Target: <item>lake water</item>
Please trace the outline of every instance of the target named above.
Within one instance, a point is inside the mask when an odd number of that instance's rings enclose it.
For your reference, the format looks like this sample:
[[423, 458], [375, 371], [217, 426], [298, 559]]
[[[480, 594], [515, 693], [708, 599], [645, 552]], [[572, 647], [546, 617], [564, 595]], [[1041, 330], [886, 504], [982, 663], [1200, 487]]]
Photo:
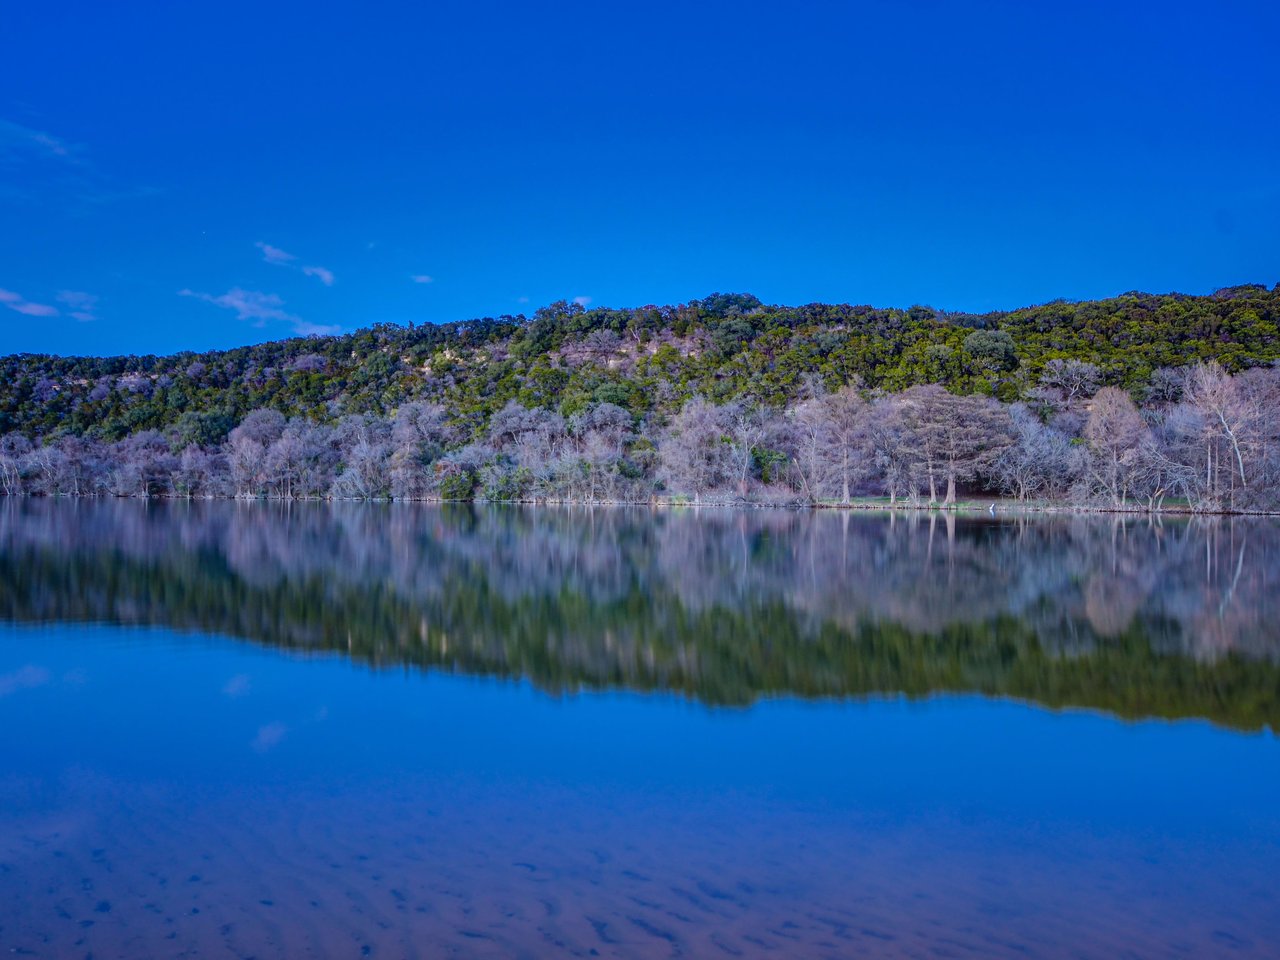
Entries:
[[1280, 524], [1269, 520], [960, 519], [823, 513], [98, 502], [0, 502], [0, 949], [37, 957], [1204, 957], [1280, 957]]

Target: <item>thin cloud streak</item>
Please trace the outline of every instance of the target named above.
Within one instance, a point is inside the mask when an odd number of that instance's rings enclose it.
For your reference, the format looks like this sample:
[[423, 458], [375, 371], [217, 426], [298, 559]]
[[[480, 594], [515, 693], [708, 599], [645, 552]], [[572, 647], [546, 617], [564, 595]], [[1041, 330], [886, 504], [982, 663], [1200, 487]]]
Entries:
[[254, 244], [263, 254], [263, 260], [268, 263], [282, 265], [295, 261], [297, 257], [281, 249], [264, 242], [260, 241]]
[[332, 272], [323, 267], [317, 266], [305, 266], [301, 269], [304, 275], [317, 278], [326, 286], [332, 286], [334, 282], [335, 278]]
[[90, 322], [98, 319], [96, 312], [96, 305], [99, 298], [95, 295], [80, 291], [64, 290], [59, 292], [56, 299], [69, 309], [69, 316], [80, 322]]
[[74, 155], [77, 148], [54, 136], [45, 132], [6, 120], [0, 119], [0, 148], [10, 154], [22, 152], [54, 157], [76, 162]]
[[341, 332], [341, 326], [314, 324], [284, 310], [285, 301], [277, 295], [235, 287], [224, 294], [217, 295], [186, 289], [180, 290], [177, 295], [193, 298], [236, 313], [237, 319], [249, 321], [260, 328], [272, 321], [288, 322], [295, 333], [305, 336], [316, 335], [335, 335]]
[[211, 294], [185, 289], [178, 292], [180, 296], [192, 297], [219, 307], [235, 311], [238, 319], [252, 321], [260, 326], [271, 320], [299, 322], [300, 318], [283, 310], [284, 301], [277, 295], [235, 287], [224, 294], [215, 296]]
[[270, 264], [289, 267], [300, 270], [303, 275], [317, 279], [326, 286], [332, 286], [336, 279], [334, 273], [325, 267], [314, 265], [297, 265], [299, 258], [295, 255], [263, 241], [259, 241], [254, 244], [263, 254], [263, 261]]
[[342, 327], [338, 325], [329, 325], [317, 324], [300, 320], [293, 324], [293, 331], [302, 336], [335, 336], [342, 333]]
[[60, 208], [65, 215], [82, 216], [108, 204], [152, 197], [163, 194], [163, 188], [146, 185], [142, 186], [120, 185], [113, 177], [99, 169], [88, 157], [83, 147], [44, 131], [0, 118], [0, 167], [12, 167], [13, 175], [0, 178], [12, 182], [0, 183], [0, 202]]
[[418, 275], [412, 275], [410, 278], [413, 283], [418, 284], [430, 284], [434, 282], [434, 277], [430, 275], [420, 274]]
[[51, 317], [59, 315], [59, 311], [55, 306], [30, 301], [16, 292], [0, 288], [0, 303], [19, 314], [35, 317]]

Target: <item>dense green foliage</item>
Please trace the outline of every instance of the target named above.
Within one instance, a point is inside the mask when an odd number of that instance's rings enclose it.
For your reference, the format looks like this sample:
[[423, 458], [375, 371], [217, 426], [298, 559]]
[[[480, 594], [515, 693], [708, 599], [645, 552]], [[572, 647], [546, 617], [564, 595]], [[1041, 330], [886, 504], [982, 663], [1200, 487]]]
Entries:
[[461, 426], [475, 434], [509, 400], [570, 415], [596, 403], [613, 403], [639, 415], [671, 413], [696, 393], [719, 403], [746, 394], [774, 407], [795, 399], [814, 376], [831, 389], [858, 377], [867, 388], [895, 391], [919, 384], [940, 383], [955, 393], [979, 393], [1010, 400], [1026, 395], [1051, 359], [1076, 359], [1100, 366], [1105, 383], [1137, 391], [1157, 369], [1213, 359], [1232, 373], [1280, 360], [1280, 288], [1244, 285], [1206, 296], [1130, 294], [1099, 301], [1064, 302], [980, 315], [946, 313], [922, 306], [894, 310], [845, 305], [768, 306], [751, 296], [718, 294], [680, 306], [589, 310], [563, 301], [524, 316], [406, 327], [379, 325], [344, 336], [296, 338], [226, 351], [138, 357], [86, 358], [21, 355], [0, 358], [0, 435], [15, 430], [33, 437], [72, 433], [112, 441], [142, 430], [163, 429], [176, 433], [174, 447], [215, 445], [250, 410], [266, 408], [325, 422], [353, 413], [388, 414], [410, 399], [442, 402]]

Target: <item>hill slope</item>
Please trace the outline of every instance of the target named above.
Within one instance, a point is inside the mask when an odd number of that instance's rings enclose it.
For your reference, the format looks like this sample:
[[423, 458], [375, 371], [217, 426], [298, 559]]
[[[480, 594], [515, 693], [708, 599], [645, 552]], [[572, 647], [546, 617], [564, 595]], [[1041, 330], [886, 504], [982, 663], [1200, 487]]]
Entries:
[[67, 358], [30, 354], [0, 358], [0, 434], [15, 430], [32, 437], [66, 433], [113, 441], [140, 430], [175, 428], [190, 442], [217, 444], [248, 411], [264, 407], [325, 422], [354, 413], [388, 414], [410, 399], [440, 402], [472, 433], [509, 400], [570, 415], [598, 402], [612, 402], [639, 416], [670, 413], [695, 393], [720, 402], [745, 394], [775, 407], [795, 398], [814, 376], [831, 389], [858, 377], [867, 388], [897, 391], [917, 384], [940, 383], [955, 393], [982, 393], [1008, 400], [1024, 397], [1054, 357], [1098, 364], [1106, 382], [1132, 391], [1143, 386], [1153, 371], [1214, 358], [1232, 373], [1280, 360], [1280, 290], [1241, 285], [1206, 296], [1131, 293], [1099, 301], [1061, 302], [984, 315], [949, 314], [926, 307], [891, 309], [844, 305], [769, 306], [748, 295], [715, 295], [683, 305], [589, 310], [562, 301], [525, 316], [408, 327], [381, 325], [336, 337], [295, 338], [230, 350], [157, 357]]

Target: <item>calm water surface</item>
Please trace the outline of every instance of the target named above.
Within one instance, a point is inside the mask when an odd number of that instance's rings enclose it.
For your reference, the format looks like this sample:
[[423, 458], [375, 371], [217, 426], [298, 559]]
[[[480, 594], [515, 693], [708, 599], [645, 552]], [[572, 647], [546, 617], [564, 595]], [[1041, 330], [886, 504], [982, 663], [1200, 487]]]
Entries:
[[1149, 523], [1135, 520], [956, 521], [820, 514], [164, 504], [0, 502], [0, 947], [24, 956], [645, 957], [1280, 957], [1280, 526], [1271, 521]]

